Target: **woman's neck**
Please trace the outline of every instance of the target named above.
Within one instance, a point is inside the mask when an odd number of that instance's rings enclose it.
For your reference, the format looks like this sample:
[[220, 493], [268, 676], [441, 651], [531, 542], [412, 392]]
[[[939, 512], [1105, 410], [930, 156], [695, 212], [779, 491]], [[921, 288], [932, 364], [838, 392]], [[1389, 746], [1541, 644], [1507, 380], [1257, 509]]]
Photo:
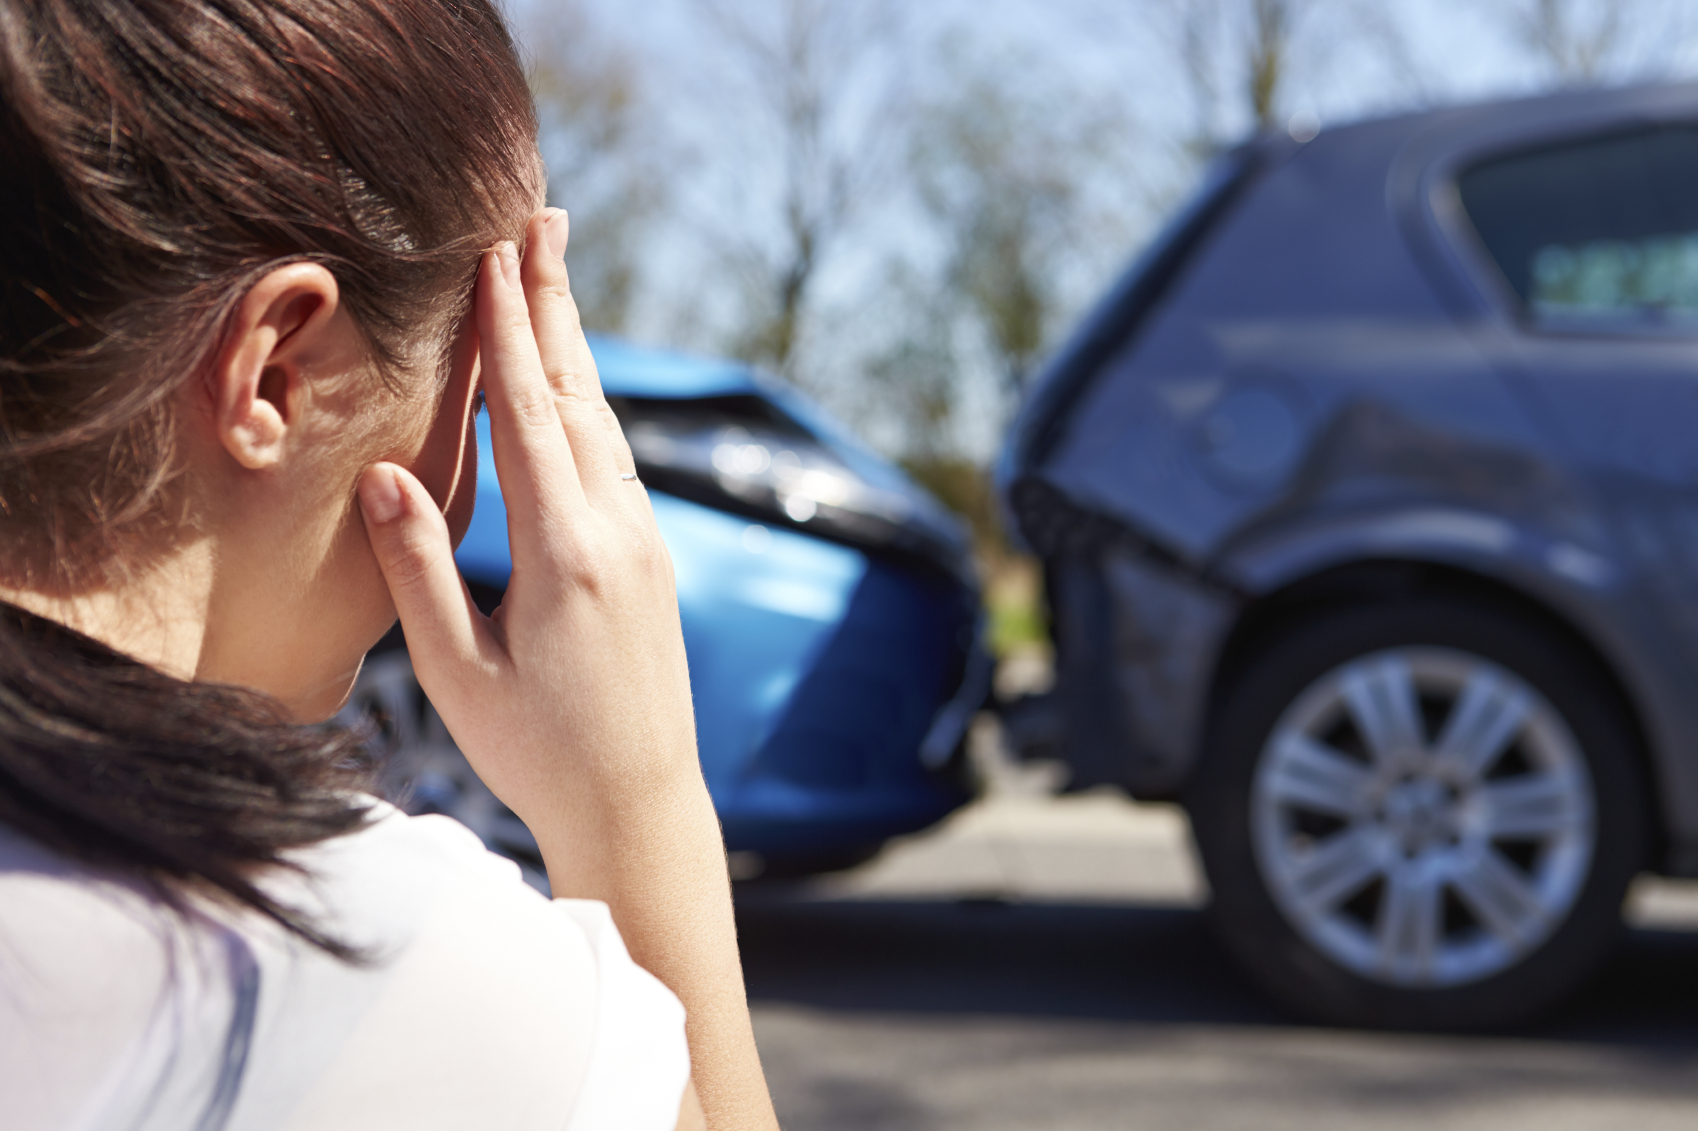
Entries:
[[211, 549], [203, 542], [186, 546], [142, 569], [126, 571], [122, 581], [57, 590], [14, 584], [0, 577], [0, 599], [76, 630], [161, 671], [185, 679], [195, 677], [206, 642], [213, 574]]

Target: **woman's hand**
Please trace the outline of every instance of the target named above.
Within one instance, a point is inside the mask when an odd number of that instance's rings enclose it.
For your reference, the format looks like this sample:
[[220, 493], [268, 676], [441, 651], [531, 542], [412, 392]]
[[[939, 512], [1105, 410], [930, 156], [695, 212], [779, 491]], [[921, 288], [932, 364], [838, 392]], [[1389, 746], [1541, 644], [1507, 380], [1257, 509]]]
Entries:
[[606, 900], [634, 957], [677, 992], [688, 1010], [694, 1080], [711, 1127], [776, 1126], [753, 1045], [737, 956], [722, 841], [697, 760], [689, 686], [670, 559], [582, 333], [564, 265], [567, 215], [551, 208], [531, 218], [522, 259], [510, 243], [486, 253], [477, 283], [476, 320], [494, 456], [507, 510], [513, 573], [501, 606], [487, 619], [477, 611], [454, 564], [446, 521], [422, 485], [401, 467], [383, 463], [366, 470], [358, 487], [369, 535], [399, 613], [417, 678], [475, 770], [537, 837], [555, 894]]
[[419, 681], [484, 783], [535, 830], [547, 857], [553, 815], [612, 792], [639, 802], [680, 777], [699, 778], [688, 680], [671, 564], [623, 435], [603, 395], [578, 319], [561, 256], [566, 241], [567, 215], [557, 210], [532, 221], [523, 262], [510, 243], [485, 254], [475, 300], [484, 389], [496, 464], [506, 505], [513, 570], [501, 607], [488, 619], [477, 613], [459, 576], [439, 512], [411, 475], [389, 463], [370, 468], [360, 486], [367, 519], [400, 512], [404, 521], [382, 524], [373, 541], [397, 607]]

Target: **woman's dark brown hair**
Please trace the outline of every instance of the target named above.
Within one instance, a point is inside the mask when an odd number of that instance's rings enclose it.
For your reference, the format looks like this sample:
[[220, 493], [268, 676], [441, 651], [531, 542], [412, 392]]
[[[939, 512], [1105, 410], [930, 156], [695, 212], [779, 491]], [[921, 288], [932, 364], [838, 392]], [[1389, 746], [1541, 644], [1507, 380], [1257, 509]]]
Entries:
[[[489, 0], [0, 0], [0, 582], [49, 593], [109, 582], [169, 540], [185, 519], [174, 487], [177, 392], [205, 369], [236, 303], [257, 279], [286, 261], [312, 260], [329, 268], [385, 375], [439, 371], [468, 302], [481, 248], [514, 232], [538, 190], [534, 108], [509, 33]], [[0, 821], [80, 861], [141, 876], [173, 901], [191, 887], [225, 895], [334, 950], [337, 945], [256, 887], [251, 877], [289, 848], [356, 829], [363, 819], [356, 792], [368, 778], [357, 740], [333, 728], [294, 726], [279, 705], [254, 692], [172, 679], [59, 626], [5, 605], [0, 611]]]

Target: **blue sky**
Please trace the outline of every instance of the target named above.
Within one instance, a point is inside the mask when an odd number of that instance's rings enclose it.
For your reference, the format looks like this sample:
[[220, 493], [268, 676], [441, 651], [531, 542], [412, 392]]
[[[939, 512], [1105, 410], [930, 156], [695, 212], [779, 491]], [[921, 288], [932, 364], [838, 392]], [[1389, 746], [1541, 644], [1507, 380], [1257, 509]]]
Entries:
[[[916, 102], [947, 93], [949, 56], [971, 60], [1057, 104], [1113, 117], [1121, 143], [1115, 158], [1088, 175], [1101, 230], [1070, 262], [1058, 335], [1183, 198], [1196, 171], [1195, 153], [1184, 145], [1197, 131], [1197, 115], [1170, 33], [1182, 4], [1211, 0], [929, 0], [896, 7], [902, 34], [858, 73], [866, 89], [893, 82]], [[574, 0], [586, 6], [599, 34], [643, 60], [654, 123], [676, 153], [669, 216], [645, 240], [646, 295], [632, 329], [639, 339], [711, 352], [723, 342], [739, 301], [722, 253], [730, 246], [758, 246], [777, 237], [777, 174], [773, 149], [747, 112], [734, 59], [703, 30], [698, 0]], [[1534, 0], [1297, 0], [1298, 16], [1281, 112], [1324, 125], [1409, 109], [1533, 93], [1553, 87], [1554, 73], [1516, 39], [1507, 12]], [[912, 201], [893, 183], [874, 194], [826, 257], [815, 288], [811, 370], [817, 393], [876, 433], [876, 422], [854, 404], [855, 374], [889, 327], [879, 308], [879, 283], [893, 258], [910, 258], [921, 270], [939, 251]], [[1607, 79], [1698, 74], [1698, 0], [1619, 0], [1627, 17], [1621, 48]], [[963, 383], [960, 447], [981, 457], [994, 445], [1005, 405], [981, 373]], [[875, 149], [886, 136], [870, 105], [850, 97], [838, 136], [850, 148]], [[1234, 90], [1233, 53], [1224, 47], [1219, 57], [1225, 109], [1211, 131], [1228, 139], [1251, 124]], [[726, 0], [757, 21], [790, 0]], [[1610, 0], [1569, 0], [1583, 25], [1598, 18]], [[512, 12], [521, 30], [531, 14], [558, 0], [513, 0]], [[985, 365], [968, 343], [961, 362], [967, 371]], [[1212, 0], [1230, 10], [1246, 8], [1245, 0]], [[557, 188], [570, 209], [570, 185]]]

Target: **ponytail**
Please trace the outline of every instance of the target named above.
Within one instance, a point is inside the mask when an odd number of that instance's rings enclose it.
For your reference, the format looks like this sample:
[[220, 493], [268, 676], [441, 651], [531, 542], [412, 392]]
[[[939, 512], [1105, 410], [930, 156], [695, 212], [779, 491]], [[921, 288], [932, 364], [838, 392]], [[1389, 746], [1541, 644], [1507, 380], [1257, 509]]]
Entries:
[[[178, 392], [201, 371], [246, 288], [278, 263], [309, 260], [330, 269], [384, 376], [437, 373], [469, 302], [481, 253], [533, 208], [540, 174], [534, 107], [513, 42], [493, 0], [0, 0], [0, 351], [0, 584], [11, 591], [68, 592], [110, 584], [165, 549], [192, 520], [180, 481]], [[71, 859], [140, 877], [174, 905], [195, 889], [255, 910], [332, 953], [351, 953], [265, 893], [257, 878], [290, 848], [359, 829], [372, 770], [359, 737], [328, 726], [297, 726], [280, 705], [255, 691], [177, 680], [55, 623], [0, 605], [0, 821]]]
[[347, 959], [353, 952], [268, 895], [255, 879], [262, 869], [286, 866], [284, 850], [358, 830], [367, 818], [362, 798], [374, 779], [372, 760], [360, 735], [332, 725], [302, 726], [290, 723], [272, 699], [243, 688], [179, 680], [130, 659], [85, 635], [0, 602], [0, 822], [66, 857], [94, 868], [143, 880], [167, 903], [181, 908], [184, 893], [198, 891], [259, 912], [316, 946]]

